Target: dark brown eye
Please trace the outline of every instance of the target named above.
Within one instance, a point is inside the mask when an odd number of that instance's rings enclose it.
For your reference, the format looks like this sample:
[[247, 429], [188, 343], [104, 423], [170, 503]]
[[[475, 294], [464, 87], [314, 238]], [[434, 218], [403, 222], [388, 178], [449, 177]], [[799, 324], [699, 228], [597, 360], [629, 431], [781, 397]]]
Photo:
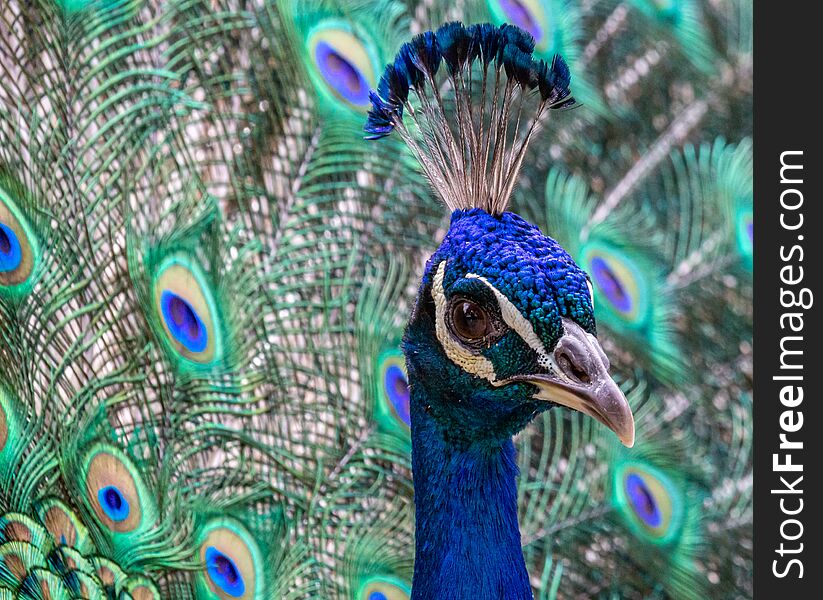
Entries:
[[455, 334], [465, 341], [476, 341], [485, 337], [491, 330], [491, 321], [485, 310], [477, 303], [464, 299], [459, 299], [452, 305], [451, 316], [451, 322]]

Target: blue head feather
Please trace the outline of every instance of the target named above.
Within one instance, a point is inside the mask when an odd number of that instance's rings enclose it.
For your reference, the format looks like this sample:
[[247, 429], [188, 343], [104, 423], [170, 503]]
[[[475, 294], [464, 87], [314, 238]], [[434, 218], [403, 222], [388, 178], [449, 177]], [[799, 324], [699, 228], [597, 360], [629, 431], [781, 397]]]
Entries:
[[482, 275], [511, 301], [533, 326], [538, 336], [550, 351], [562, 333], [561, 317], [569, 317], [590, 333], [596, 333], [594, 315], [587, 275], [557, 242], [516, 214], [508, 212], [495, 216], [478, 208], [453, 212], [449, 231], [440, 246], [427, 263], [423, 284], [430, 282], [434, 269], [443, 259], [448, 261], [444, 283], [446, 288], [468, 273]]

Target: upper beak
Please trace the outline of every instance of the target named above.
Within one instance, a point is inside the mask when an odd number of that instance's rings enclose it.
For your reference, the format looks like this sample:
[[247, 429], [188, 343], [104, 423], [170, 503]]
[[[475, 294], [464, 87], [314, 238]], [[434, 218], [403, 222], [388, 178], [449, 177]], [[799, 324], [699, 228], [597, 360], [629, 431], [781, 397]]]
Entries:
[[628, 401], [616, 383], [608, 374], [609, 363], [597, 339], [572, 321], [564, 318], [565, 334], [559, 341], [549, 358], [551, 373], [516, 376], [499, 383], [528, 382], [539, 388], [534, 397], [574, 409], [593, 417], [611, 429], [625, 446], [632, 447], [634, 443], [634, 420]]

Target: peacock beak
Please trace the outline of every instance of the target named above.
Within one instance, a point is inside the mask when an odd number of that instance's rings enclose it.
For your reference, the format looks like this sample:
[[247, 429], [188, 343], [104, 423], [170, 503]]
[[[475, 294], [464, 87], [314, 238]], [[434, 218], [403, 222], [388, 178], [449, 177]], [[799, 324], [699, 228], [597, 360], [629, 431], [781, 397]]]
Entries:
[[634, 419], [626, 397], [609, 374], [609, 362], [596, 338], [569, 319], [563, 319], [565, 332], [549, 357], [550, 373], [519, 375], [500, 383], [524, 382], [533, 384], [538, 390], [534, 398], [565, 406], [591, 416], [615, 432], [625, 446], [632, 447], [634, 443]]

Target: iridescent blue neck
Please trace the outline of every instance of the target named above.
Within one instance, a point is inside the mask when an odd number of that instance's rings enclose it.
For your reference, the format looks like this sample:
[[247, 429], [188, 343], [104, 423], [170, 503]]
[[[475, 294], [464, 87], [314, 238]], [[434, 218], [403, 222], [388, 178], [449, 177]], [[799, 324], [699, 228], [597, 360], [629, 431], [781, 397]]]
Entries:
[[412, 600], [432, 600], [440, 598], [497, 598], [509, 600], [532, 599], [532, 594], [521, 548], [517, 515], [516, 452], [511, 439], [496, 444], [485, 442], [469, 443], [449, 440], [426, 409], [431, 400], [422, 386], [413, 386], [411, 401], [412, 456], [416, 515], [416, 550], [412, 591]]

